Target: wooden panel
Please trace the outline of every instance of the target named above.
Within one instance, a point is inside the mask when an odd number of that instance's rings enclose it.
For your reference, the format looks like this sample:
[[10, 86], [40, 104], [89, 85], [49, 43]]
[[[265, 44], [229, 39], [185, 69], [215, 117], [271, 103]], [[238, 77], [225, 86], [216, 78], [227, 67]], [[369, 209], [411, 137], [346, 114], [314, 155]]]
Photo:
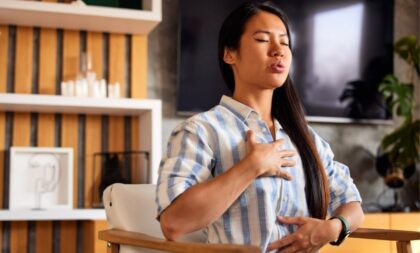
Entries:
[[[132, 98], [147, 98], [147, 36], [133, 35], [131, 37], [131, 68], [131, 92]], [[131, 146], [132, 150], [140, 150], [139, 123], [140, 123], [138, 117], [132, 117], [131, 122], [131, 127], [132, 131], [131, 136]], [[131, 177], [133, 182], [140, 182], [141, 178], [140, 179], [141, 171], [139, 170], [149, 169], [147, 168], [140, 168], [132, 171]], [[136, 168], [136, 164], [133, 164], [132, 168]], [[135, 159], [133, 162], [136, 163]]]
[[125, 49], [125, 36], [122, 34], [110, 34], [109, 49], [109, 83], [112, 84], [119, 82], [120, 84], [120, 91], [121, 97], [124, 97], [125, 91], [125, 76], [126, 72]]
[[[139, 135], [140, 128], [139, 126], [140, 122], [138, 117], [132, 117], [131, 120], [131, 146], [132, 150], [134, 150], [139, 151], [140, 149], [140, 133]], [[140, 183], [141, 181], [141, 171], [145, 169], [150, 169], [141, 167], [138, 166], [141, 161], [139, 161], [139, 159], [133, 159], [131, 168], [138, 168], [132, 170], [131, 173], [132, 182], [135, 183]], [[140, 159], [145, 159], [144, 158], [144, 157], [140, 157]]]
[[[80, 39], [79, 32], [75, 31], [64, 31], [63, 40], [63, 69], [62, 71], [64, 80], [75, 80], [79, 71], [79, 65]], [[63, 147], [72, 147], [73, 149], [74, 159], [73, 163], [74, 167], [73, 182], [74, 182], [73, 187], [74, 188], [73, 195], [73, 206], [77, 208], [77, 174], [78, 170], [77, 168], [78, 140], [78, 115], [63, 115], [62, 120], [62, 138], [61, 143]]]
[[57, 33], [55, 29], [50, 29], [42, 28], [40, 32], [40, 41], [39, 64], [39, 94], [56, 94], [56, 89], [55, 85], [56, 79], [57, 47]]
[[[5, 26], [0, 26], [0, 56], [1, 54], [0, 61], [0, 92], [2, 93], [6, 92], [7, 70], [8, 48], [8, 28]], [[4, 158], [5, 130], [4, 132], [5, 126], [5, 113], [0, 111], [0, 182], [3, 182], [4, 166]], [[3, 206], [3, 187], [0, 187], [0, 208], [4, 207]], [[0, 228], [0, 236], [2, 231]], [[1, 239], [0, 241], [0, 247], [1, 245]]]
[[[418, 212], [416, 213], [393, 213], [389, 216], [391, 216], [390, 227], [392, 229], [402, 230], [419, 231], [420, 233], [420, 213]], [[420, 242], [418, 239], [417, 241], [413, 241], [411, 242], [412, 250], [413, 253], [420, 253]], [[396, 245], [394, 242], [392, 245], [392, 253], [396, 253]]]
[[[86, 120], [85, 153], [86, 160], [85, 161], [85, 204], [84, 202], [85, 207], [92, 207], [92, 203], [99, 203], [99, 194], [97, 194], [97, 187], [94, 186], [99, 184], [99, 175], [100, 171], [98, 165], [96, 169], [93, 166], [94, 153], [101, 151], [101, 115], [87, 115]], [[103, 67], [103, 42], [101, 33], [88, 32], [87, 37], [87, 51], [92, 60], [92, 70], [97, 74], [97, 80], [102, 79]], [[92, 238], [84, 241], [94, 240], [96, 236]]]
[[88, 32], [87, 35], [87, 51], [90, 56], [91, 56], [92, 64], [92, 70], [96, 73], [97, 77], [97, 81], [103, 78], [102, 74], [103, 72], [103, 37], [102, 33]]
[[[125, 70], [126, 66], [125, 61], [125, 39], [124, 35], [116, 34], [110, 34], [109, 53], [109, 83], [113, 84], [119, 81], [121, 89], [120, 93], [123, 97], [125, 93], [124, 82], [125, 84]], [[110, 116], [109, 119], [108, 147], [109, 151], [124, 151], [124, 117], [116, 116]]]
[[98, 232], [104, 230], [108, 229], [108, 225], [106, 221], [85, 221], [84, 224], [83, 229], [84, 227], [84, 232], [88, 234], [94, 235], [94, 239], [90, 240], [86, 243], [85, 244], [86, 240], [84, 242], [83, 252], [107, 253], [107, 245], [106, 241], [100, 240], [99, 240], [98, 236]]
[[15, 80], [14, 93], [31, 93], [32, 66], [33, 56], [33, 47], [32, 43], [33, 39], [33, 28], [29, 27], [17, 27], [16, 32], [16, 49], [15, 72]]
[[88, 236], [86, 236], [83, 238], [87, 238], [83, 240], [83, 252], [96, 252], [94, 248], [94, 240], [97, 238], [91, 238], [94, 234], [94, 221], [87, 221], [83, 222], [83, 233]]
[[28, 240], [27, 236], [28, 232], [28, 226], [26, 221], [20, 221], [18, 222], [11, 222], [10, 231], [11, 229], [11, 241], [10, 252], [12, 253], [16, 252], [17, 253], [22, 253], [27, 251], [27, 246]]
[[[40, 32], [39, 72], [39, 81], [38, 79], [39, 94], [56, 94], [56, 89], [55, 85], [56, 79], [57, 43], [57, 33], [55, 29], [48, 29], [42, 28]], [[38, 114], [38, 127], [37, 138], [39, 147], [53, 147], [55, 144], [55, 114]], [[35, 252], [40, 253], [48, 253], [52, 252], [52, 236], [53, 230], [52, 221], [36, 222], [36, 247]]]
[[[85, 148], [85, 184], [85, 200], [84, 207], [91, 207], [94, 200], [93, 197], [98, 190], [95, 186], [95, 180], [98, 181], [98, 176], [100, 171], [98, 166], [94, 169], [93, 165], [94, 153], [101, 151], [101, 142], [100, 144], [101, 136], [101, 116], [87, 116], [86, 119], [86, 125]], [[99, 202], [97, 198], [95, 203]]]
[[[330, 245], [325, 246], [321, 251], [323, 253], [352, 253], [356, 252], [361, 253], [385, 253], [390, 252], [391, 248], [391, 242], [387, 241], [372, 240], [352, 238], [347, 238], [345, 242], [341, 245], [339, 247], [335, 247]], [[365, 221], [361, 227], [372, 228], [390, 228], [390, 214], [366, 214], [365, 217]]]
[[114, 116], [110, 116], [109, 119], [109, 132], [108, 136], [109, 146], [109, 151], [124, 151], [124, 117]]
[[52, 245], [53, 241], [52, 237], [53, 225], [52, 221], [43, 221], [41, 222], [37, 222], [36, 225], [36, 241], [35, 246], [36, 244], [35, 252], [44, 253], [42, 252], [49, 253], [47, 252], [52, 252]]
[[63, 67], [62, 71], [63, 75], [63, 81], [71, 80], [75, 80], [79, 72], [80, 47], [80, 35], [78, 31], [71, 31], [65, 30], [63, 34]]
[[[73, 206], [77, 208], [78, 184], [77, 180], [78, 176], [77, 158], [78, 150], [78, 115], [63, 114], [62, 119], [61, 146], [64, 147], [69, 147], [73, 148], [74, 159], [73, 160]], [[62, 74], [64, 80], [75, 80], [79, 71], [80, 43], [80, 36], [78, 31], [63, 31], [63, 51]], [[60, 253], [76, 253], [77, 231], [77, 223], [73, 221], [60, 222], [60, 225], [60, 244]]]
[[59, 249], [60, 249], [59, 253], [73, 253], [77, 252], [77, 242], [76, 244], [77, 238], [76, 234], [77, 228], [77, 223], [74, 221], [61, 221], [60, 224], [60, 245]]
[[106, 221], [95, 221], [94, 224], [95, 224], [95, 228], [94, 233], [96, 238], [94, 246], [96, 250], [91, 252], [105, 253], [107, 249], [107, 245], [106, 242], [98, 239], [98, 232], [104, 230], [108, 229], [109, 227]]
[[[5, 150], [4, 145], [5, 147], [5, 113], [1, 111], [0, 116], [0, 180], [1, 184], [0, 191], [0, 209], [3, 208], [3, 198], [4, 192], [3, 192], [4, 172], [4, 166]], [[3, 224], [4, 223], [0, 222], [0, 238], [3, 238]], [[4, 240], [0, 239], [0, 249], [2, 249], [2, 245], [3, 241]]]
[[[33, 29], [29, 27], [17, 27], [16, 32], [16, 51], [15, 64], [14, 89], [15, 93], [31, 93], [32, 65], [33, 51], [33, 47], [32, 43], [33, 39]], [[13, 124], [13, 129], [12, 146], [30, 146], [30, 126], [31, 122], [29, 113], [14, 113]], [[24, 248], [26, 251], [28, 240], [28, 226], [27, 222], [11, 222], [11, 246], [10, 251], [11, 253], [18, 252], [23, 252]]]
[[1, 27], [0, 25], [0, 56], [1, 54], [0, 61], [0, 92], [6, 92], [7, 71], [8, 50], [8, 30], [7, 26], [2, 25]]
[[[110, 34], [109, 51], [109, 83], [113, 84], [117, 82], [120, 84], [120, 94], [123, 98], [125, 94], [125, 70], [126, 66], [125, 51], [125, 36], [121, 34]], [[109, 121], [108, 130], [109, 128], [108, 137], [108, 151], [124, 151], [124, 117], [116, 116], [110, 116]]]
[[[0, 26], [0, 55], [3, 57], [0, 57], [0, 92], [6, 92], [7, 71], [8, 47], [8, 28], [5, 26]], [[5, 141], [5, 113], [0, 111], [0, 182], [3, 186], [4, 178], [4, 159], [5, 151], [4, 147]], [[3, 208], [3, 197], [4, 193], [3, 191], [3, 187], [0, 187], [0, 208]], [[3, 224], [4, 223], [0, 222], [0, 238], [4, 237], [2, 233], [3, 231]], [[0, 249], [2, 248], [2, 244], [3, 240], [0, 240]]]
[[132, 35], [132, 44], [131, 53], [132, 51], [131, 60], [132, 67], [131, 76], [131, 82], [132, 80], [131, 89], [133, 98], [147, 98], [147, 40], [147, 36]]

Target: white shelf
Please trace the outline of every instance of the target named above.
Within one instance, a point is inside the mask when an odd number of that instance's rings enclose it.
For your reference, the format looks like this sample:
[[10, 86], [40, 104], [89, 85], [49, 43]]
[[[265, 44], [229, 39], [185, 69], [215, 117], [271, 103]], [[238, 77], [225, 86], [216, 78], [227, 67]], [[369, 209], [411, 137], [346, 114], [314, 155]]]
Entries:
[[52, 95], [23, 94], [9, 93], [0, 93], [0, 110], [5, 111], [40, 112], [54, 113], [95, 114], [126, 115], [140, 115], [147, 112], [160, 109], [162, 101], [154, 99], [132, 99], [122, 98], [118, 99], [114, 98], [93, 98], [71, 97]]
[[55, 210], [0, 210], [0, 221], [17, 221], [40, 220], [106, 220], [106, 215], [104, 209], [59, 209]]
[[128, 99], [124, 98], [118, 99], [103, 99], [87, 98], [69, 97], [53, 95], [19, 94], [11, 93], [0, 93], [0, 111], [34, 112], [49, 113], [84, 114], [128, 115], [138, 116], [140, 124], [139, 128], [140, 149], [150, 151], [150, 171], [142, 171], [141, 179], [146, 179], [140, 183], [157, 183], [158, 169], [161, 156], [161, 123], [162, 119], [161, 112], [161, 101], [156, 99]]
[[11, 24], [23, 26], [34, 26], [54, 28], [59, 28], [75, 30], [82, 30], [117, 33], [142, 34], [147, 34], [162, 20], [161, 7], [161, 0], [143, 0], [143, 6], [145, 10], [134, 10], [108, 7], [88, 6], [78, 6], [65, 3], [56, 3], [33, 1], [11, 0], [0, 0], [0, 24]]

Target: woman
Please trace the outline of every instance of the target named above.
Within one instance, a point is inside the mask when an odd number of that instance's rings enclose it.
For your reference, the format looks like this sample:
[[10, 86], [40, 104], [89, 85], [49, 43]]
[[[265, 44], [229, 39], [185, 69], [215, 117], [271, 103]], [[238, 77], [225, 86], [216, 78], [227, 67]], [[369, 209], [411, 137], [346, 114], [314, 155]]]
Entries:
[[[167, 152], [161, 163], [157, 191], [158, 215], [163, 233], [168, 240], [174, 240], [186, 233], [205, 228], [209, 243], [230, 243], [259, 245], [263, 251], [279, 250], [283, 252], [314, 252], [329, 242], [339, 244], [350, 230], [354, 230], [363, 222], [363, 214], [360, 204], [361, 198], [351, 178], [347, 167], [333, 160], [333, 155], [328, 145], [306, 123], [302, 107], [294, 90], [289, 74], [292, 58], [290, 36], [287, 20], [284, 14], [270, 3], [246, 2], [233, 11], [223, 23], [219, 36], [219, 62], [225, 81], [232, 92], [232, 97], [223, 96], [219, 105], [208, 111], [194, 116], [177, 127], [172, 133]], [[326, 220], [328, 210], [333, 218]]]

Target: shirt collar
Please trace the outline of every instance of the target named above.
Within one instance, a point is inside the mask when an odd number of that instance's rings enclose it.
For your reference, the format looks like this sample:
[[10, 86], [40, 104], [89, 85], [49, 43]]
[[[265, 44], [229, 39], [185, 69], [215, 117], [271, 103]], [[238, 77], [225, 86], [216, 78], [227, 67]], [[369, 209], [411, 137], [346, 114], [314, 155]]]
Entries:
[[232, 112], [238, 116], [244, 121], [248, 120], [250, 118], [259, 118], [259, 113], [257, 112], [252, 108], [236, 100], [231, 97], [224, 95], [223, 95], [219, 104], [225, 107]]
[[[224, 95], [223, 95], [221, 99], [219, 104], [225, 107], [244, 121], [246, 121], [250, 119], [260, 119], [260, 117], [259, 113], [252, 108], [236, 100], [231, 97]], [[275, 126], [276, 124], [276, 129], [282, 129], [282, 127], [280, 123], [276, 120], [274, 120]]]

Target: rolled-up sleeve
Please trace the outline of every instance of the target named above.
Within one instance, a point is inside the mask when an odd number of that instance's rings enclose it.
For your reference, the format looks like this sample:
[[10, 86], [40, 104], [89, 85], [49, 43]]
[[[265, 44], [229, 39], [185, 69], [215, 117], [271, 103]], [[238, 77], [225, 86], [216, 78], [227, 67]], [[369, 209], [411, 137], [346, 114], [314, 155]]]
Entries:
[[336, 209], [343, 204], [355, 201], [361, 202], [362, 200], [359, 192], [351, 177], [349, 168], [345, 165], [341, 163], [334, 160], [334, 155], [330, 147], [331, 146], [312, 130], [317, 148], [324, 167], [327, 175], [330, 193], [330, 199], [328, 211], [330, 215], [333, 214]]
[[175, 128], [171, 135], [168, 143], [167, 150], [162, 159], [159, 170], [159, 176], [157, 186], [156, 201], [158, 209], [158, 218], [161, 212], [167, 208], [176, 198], [192, 186], [198, 183], [207, 181], [211, 176], [211, 169], [214, 163], [213, 153], [208, 142], [208, 135], [203, 127], [193, 122], [185, 122]]

